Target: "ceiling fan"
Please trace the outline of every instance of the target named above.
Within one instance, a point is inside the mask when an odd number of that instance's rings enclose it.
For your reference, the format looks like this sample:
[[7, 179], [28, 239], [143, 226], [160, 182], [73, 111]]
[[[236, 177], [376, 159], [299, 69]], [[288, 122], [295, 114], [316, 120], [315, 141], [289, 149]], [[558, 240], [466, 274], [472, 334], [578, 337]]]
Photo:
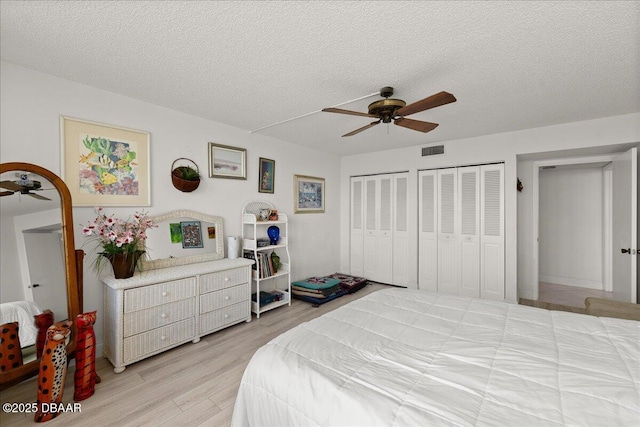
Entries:
[[0, 196], [8, 196], [17, 193], [30, 196], [37, 199], [42, 200], [46, 200], [50, 201], [51, 199], [38, 194], [31, 192], [34, 191], [43, 191], [42, 186], [40, 181], [25, 179], [21, 179], [18, 181], [0, 181], [0, 187], [6, 189], [6, 191], [0, 191]]
[[343, 137], [353, 136], [380, 123], [389, 123], [393, 120], [395, 125], [426, 133], [436, 128], [439, 124], [410, 119], [406, 118], [406, 116], [450, 103], [455, 102], [456, 98], [451, 94], [443, 91], [408, 105], [403, 100], [397, 99], [389, 99], [393, 94], [393, 87], [385, 87], [380, 90], [380, 95], [386, 99], [373, 102], [368, 107], [368, 113], [364, 113], [336, 108], [325, 108], [321, 111], [375, 118], [378, 119], [365, 126], [343, 135]]

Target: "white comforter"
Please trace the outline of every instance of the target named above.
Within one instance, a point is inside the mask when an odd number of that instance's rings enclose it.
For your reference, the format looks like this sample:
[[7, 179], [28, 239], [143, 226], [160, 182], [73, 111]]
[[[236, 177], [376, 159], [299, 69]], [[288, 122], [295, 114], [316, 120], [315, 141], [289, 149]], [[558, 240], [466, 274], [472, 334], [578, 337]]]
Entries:
[[35, 344], [38, 331], [35, 322], [34, 316], [42, 313], [42, 311], [34, 302], [28, 301], [14, 301], [16, 302], [0, 303], [0, 324], [10, 323], [18, 321], [19, 325], [19, 336], [20, 344], [22, 348]]
[[640, 426], [640, 322], [552, 311], [510, 304], [399, 289], [378, 291], [284, 333], [257, 351], [244, 373], [234, 409], [232, 426], [340, 426], [345, 425], [384, 426], [477, 425], [510, 426], [548, 425]]

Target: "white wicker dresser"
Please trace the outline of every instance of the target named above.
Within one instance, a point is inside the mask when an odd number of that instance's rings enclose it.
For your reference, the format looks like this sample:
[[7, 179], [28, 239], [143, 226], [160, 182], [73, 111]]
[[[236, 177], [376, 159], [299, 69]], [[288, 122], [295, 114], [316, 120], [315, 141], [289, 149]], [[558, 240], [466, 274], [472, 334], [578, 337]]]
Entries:
[[130, 364], [190, 341], [197, 343], [202, 336], [244, 321], [251, 321], [251, 295], [250, 274], [252, 261], [243, 258], [226, 259], [138, 272], [132, 278], [116, 280], [113, 276], [103, 276], [105, 309], [104, 318], [105, 331], [104, 354], [114, 366], [114, 373], [120, 373]]

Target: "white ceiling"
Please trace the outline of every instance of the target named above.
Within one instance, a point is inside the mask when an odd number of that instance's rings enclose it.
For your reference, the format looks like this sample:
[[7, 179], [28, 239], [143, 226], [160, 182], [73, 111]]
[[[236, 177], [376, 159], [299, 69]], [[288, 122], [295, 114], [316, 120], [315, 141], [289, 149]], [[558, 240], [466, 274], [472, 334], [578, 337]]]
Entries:
[[[636, 112], [640, 111], [640, 1], [514, 2], [388, 2], [362, 1], [266, 2], [202, 1], [196, 2], [4, 1], [0, 3], [0, 51], [2, 60], [250, 131], [375, 92], [384, 86], [394, 86], [396, 97], [411, 103], [443, 90], [456, 95], [458, 102], [409, 116], [414, 119], [440, 123], [438, 129], [426, 134], [391, 125], [379, 125], [347, 139], [340, 136], [370, 122], [368, 118], [320, 112], [260, 131], [264, 135], [342, 155], [369, 152]], [[363, 112], [376, 97], [340, 107]]]

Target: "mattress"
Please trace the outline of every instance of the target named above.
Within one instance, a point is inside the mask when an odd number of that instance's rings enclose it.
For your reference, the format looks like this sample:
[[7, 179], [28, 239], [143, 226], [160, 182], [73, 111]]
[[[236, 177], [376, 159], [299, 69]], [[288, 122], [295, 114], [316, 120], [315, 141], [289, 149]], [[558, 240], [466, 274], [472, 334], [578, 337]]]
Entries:
[[0, 324], [15, 322], [19, 322], [19, 336], [20, 344], [22, 348], [34, 345], [37, 337], [38, 330], [35, 324], [34, 316], [42, 313], [42, 311], [34, 302], [28, 301], [14, 301], [16, 302], [0, 303]]
[[503, 426], [551, 425], [636, 426], [640, 423], [640, 322], [541, 309], [510, 304], [402, 289], [389, 289], [375, 292], [294, 328], [277, 337], [256, 352], [245, 370], [236, 400], [232, 426], [328, 426], [349, 425], [372, 426], [482, 425]]

